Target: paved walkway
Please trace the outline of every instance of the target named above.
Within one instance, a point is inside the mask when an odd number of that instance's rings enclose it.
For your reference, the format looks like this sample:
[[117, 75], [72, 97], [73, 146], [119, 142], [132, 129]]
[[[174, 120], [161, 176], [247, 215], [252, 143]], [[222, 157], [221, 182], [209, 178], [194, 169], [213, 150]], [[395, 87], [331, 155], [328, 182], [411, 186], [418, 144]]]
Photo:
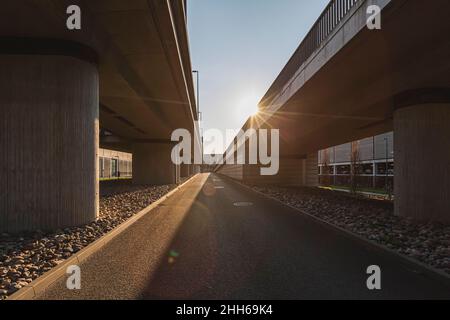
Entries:
[[[81, 265], [82, 277], [82, 290], [70, 291], [65, 288], [65, 278], [50, 288], [39, 299], [331, 299], [450, 298], [450, 289], [439, 282], [416, 273], [386, 255], [373, 251], [358, 243], [306, 218], [294, 210], [261, 196], [234, 183], [211, 175], [203, 174], [198, 176], [181, 190], [135, 224]], [[366, 286], [366, 268], [374, 263], [382, 268], [382, 291], [369, 291]], [[234, 206], [235, 202], [252, 202], [252, 206]]]

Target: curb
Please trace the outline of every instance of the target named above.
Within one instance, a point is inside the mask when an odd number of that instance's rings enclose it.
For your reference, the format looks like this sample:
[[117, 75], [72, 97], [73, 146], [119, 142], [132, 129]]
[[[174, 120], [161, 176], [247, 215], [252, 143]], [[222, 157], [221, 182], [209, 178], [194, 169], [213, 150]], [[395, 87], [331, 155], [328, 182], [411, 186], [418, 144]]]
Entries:
[[67, 267], [74, 265], [79, 265], [99, 250], [109, 242], [114, 239], [131, 226], [158, 206], [163, 202], [172, 196], [178, 191], [199, 175], [196, 174], [180, 185], [165, 195], [118, 226], [114, 229], [63, 262], [38, 278], [26, 286], [22, 288], [7, 298], [6, 300], [31, 300], [44, 291], [51, 285], [67, 274], [66, 273]]
[[361, 244], [367, 248], [377, 251], [383, 254], [387, 254], [391, 258], [398, 260], [403, 265], [408, 267], [412, 272], [423, 275], [443, 283], [450, 288], [450, 275], [438, 269], [399, 253], [394, 250], [372, 241], [352, 232], [317, 217], [291, 205], [285, 203], [278, 199], [255, 190], [252, 188], [238, 181], [226, 176], [219, 174], [221, 176], [241, 186], [242, 187], [268, 199], [275, 201], [289, 208], [299, 212], [305, 216], [305, 217], [314, 221], [329, 229], [336, 231], [349, 238]]

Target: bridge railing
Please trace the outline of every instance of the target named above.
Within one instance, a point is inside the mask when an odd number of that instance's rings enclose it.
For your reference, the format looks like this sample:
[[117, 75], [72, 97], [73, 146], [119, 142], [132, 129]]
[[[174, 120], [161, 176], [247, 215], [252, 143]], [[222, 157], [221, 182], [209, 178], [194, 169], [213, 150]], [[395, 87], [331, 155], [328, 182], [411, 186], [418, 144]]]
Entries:
[[344, 18], [358, 2], [361, 2], [361, 0], [332, 0], [326, 8], [322, 14], [316, 22], [307, 36], [307, 39], [310, 43], [310, 51], [305, 53], [308, 57], [319, 47], [323, 40], [324, 40], [333, 32], [336, 27]]
[[[308, 33], [289, 62], [285, 69], [270, 89], [266, 97], [276, 98], [282, 95], [288, 89], [287, 82], [290, 82], [300, 66], [304, 64], [312, 55], [334, 31], [336, 28], [352, 9], [359, 3], [366, 0], [331, 0], [318, 19]], [[284, 87], [283, 91], [278, 94], [275, 93]]]

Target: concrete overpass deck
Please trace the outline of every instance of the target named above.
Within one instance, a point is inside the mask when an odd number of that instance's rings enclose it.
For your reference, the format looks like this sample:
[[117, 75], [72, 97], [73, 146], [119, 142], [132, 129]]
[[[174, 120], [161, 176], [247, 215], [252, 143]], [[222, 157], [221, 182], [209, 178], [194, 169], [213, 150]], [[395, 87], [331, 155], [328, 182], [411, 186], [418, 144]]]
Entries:
[[[0, 109], [2, 116], [0, 123], [0, 149], [0, 231], [14, 232], [32, 229], [49, 229], [86, 223], [96, 218], [98, 210], [98, 146], [106, 148], [134, 153], [134, 174], [137, 183], [152, 184], [177, 182], [181, 170], [170, 161], [171, 146], [170, 137], [173, 130], [183, 127], [193, 133], [195, 143], [200, 143], [197, 127], [198, 113], [195, 98], [186, 25], [186, 1], [133, 0], [129, 1], [99, 0], [19, 0], [3, 2], [0, 15]], [[75, 4], [80, 10], [80, 29], [69, 30], [67, 22], [72, 13], [66, 10]]]
[[[278, 180], [290, 183], [303, 184], [307, 179], [296, 173], [305, 165], [301, 161], [306, 159], [317, 160], [317, 151], [332, 146], [394, 130], [396, 167], [395, 187], [396, 191], [396, 213], [422, 219], [450, 221], [450, 203], [445, 194], [449, 190], [450, 172], [448, 165], [450, 158], [450, 108], [450, 65], [447, 58], [450, 51], [450, 41], [442, 34], [449, 34], [450, 26], [446, 14], [450, 9], [450, 3], [446, 1], [425, 2], [418, 0], [399, 1], [377, 0], [352, 1], [332, 0], [260, 103], [260, 113], [248, 120], [243, 129], [280, 129], [280, 155], [282, 164]], [[365, 26], [368, 18], [367, 9], [376, 4], [381, 10], [381, 30], [371, 30]], [[248, 166], [238, 170], [245, 172], [255, 170]], [[223, 166], [220, 171], [235, 170]], [[316, 172], [309, 171], [308, 175], [318, 176]], [[271, 180], [267, 177], [261, 177], [260, 181]], [[256, 176], [250, 172], [248, 176]]]

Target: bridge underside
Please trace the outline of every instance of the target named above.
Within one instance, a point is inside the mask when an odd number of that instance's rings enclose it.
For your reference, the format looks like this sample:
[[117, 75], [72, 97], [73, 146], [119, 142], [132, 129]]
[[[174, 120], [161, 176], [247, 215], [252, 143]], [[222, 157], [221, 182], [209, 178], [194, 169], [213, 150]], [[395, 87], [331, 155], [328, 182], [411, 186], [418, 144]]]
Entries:
[[[197, 117], [187, 37], [184, 1], [151, 1], [19, 0], [3, 2], [0, 14], [0, 109], [3, 115], [0, 121], [0, 232], [17, 232], [36, 229], [49, 230], [73, 226], [93, 221], [98, 217], [98, 146], [121, 151], [137, 151], [133, 158], [138, 164], [134, 182], [147, 184], [174, 183], [179, 181], [179, 169], [170, 160], [170, 137], [173, 130], [184, 127], [194, 135]], [[65, 24], [69, 15], [65, 12], [70, 5], [78, 5], [81, 9], [81, 30], [69, 30]]]
[[325, 52], [332, 49], [324, 45], [310, 64], [324, 64], [312, 77], [297, 90], [281, 108], [274, 113], [266, 106], [261, 106], [261, 119], [253, 121], [259, 127], [280, 128], [282, 147], [280, 152], [284, 155], [296, 155], [305, 154], [336, 145], [387, 132], [393, 129], [393, 121], [395, 110], [400, 107], [428, 101], [446, 101], [446, 89], [450, 89], [450, 62], [448, 58], [450, 51], [450, 43], [444, 35], [450, 32], [450, 24], [445, 17], [450, 7], [450, 2], [437, 0], [431, 4], [419, 0], [395, 1], [382, 12], [382, 29], [372, 31], [364, 28], [344, 47], [326, 61]]
[[[281, 167], [284, 158], [302, 157], [316, 153], [322, 149], [394, 130], [395, 142], [395, 168], [396, 215], [450, 222], [450, 198], [443, 195], [449, 190], [450, 172], [450, 144], [450, 59], [450, 42], [446, 36], [450, 31], [450, 25], [447, 15], [450, 9], [449, 1], [438, 0], [431, 3], [419, 0], [391, 1], [382, 11], [382, 30], [370, 30], [365, 27], [366, 7], [371, 3], [385, 3], [385, 1], [365, 1], [312, 56], [297, 72], [297, 78], [287, 86], [284, 96], [267, 98], [260, 105], [260, 114], [247, 123], [245, 127], [280, 129], [280, 141]], [[277, 178], [284, 183], [290, 183], [293, 175], [287, 175], [281, 170]], [[260, 177], [260, 181], [271, 182], [274, 178]], [[295, 165], [300, 171], [302, 165]], [[356, 34], [349, 40], [350, 34]], [[253, 171], [244, 167], [244, 171]], [[222, 167], [222, 171], [229, 169]]]

